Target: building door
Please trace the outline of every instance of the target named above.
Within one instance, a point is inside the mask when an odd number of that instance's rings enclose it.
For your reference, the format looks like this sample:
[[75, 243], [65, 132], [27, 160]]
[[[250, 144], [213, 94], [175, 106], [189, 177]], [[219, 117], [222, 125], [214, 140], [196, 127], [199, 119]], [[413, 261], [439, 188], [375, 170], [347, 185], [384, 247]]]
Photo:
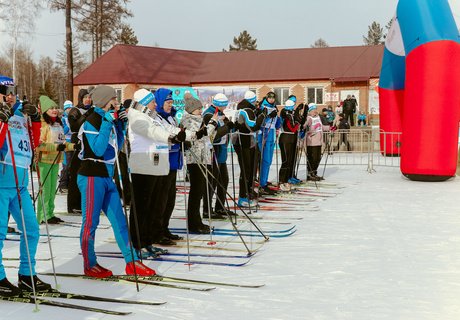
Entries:
[[340, 101], [344, 101], [347, 97], [349, 95], [354, 95], [357, 101], [358, 105], [356, 109], [356, 114], [358, 114], [360, 109], [360, 105], [359, 100], [360, 102], [359, 95], [359, 90], [341, 90], [340, 93]]

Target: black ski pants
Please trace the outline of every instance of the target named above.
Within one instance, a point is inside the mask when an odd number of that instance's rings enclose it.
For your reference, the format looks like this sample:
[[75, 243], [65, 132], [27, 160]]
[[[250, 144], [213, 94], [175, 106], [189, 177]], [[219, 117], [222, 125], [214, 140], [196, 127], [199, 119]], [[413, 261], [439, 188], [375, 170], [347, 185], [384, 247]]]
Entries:
[[234, 148], [237, 154], [239, 166], [240, 166], [239, 184], [240, 188], [239, 195], [240, 198], [250, 198], [254, 177], [255, 161], [256, 147], [250, 148], [245, 148], [238, 145], [234, 145]]

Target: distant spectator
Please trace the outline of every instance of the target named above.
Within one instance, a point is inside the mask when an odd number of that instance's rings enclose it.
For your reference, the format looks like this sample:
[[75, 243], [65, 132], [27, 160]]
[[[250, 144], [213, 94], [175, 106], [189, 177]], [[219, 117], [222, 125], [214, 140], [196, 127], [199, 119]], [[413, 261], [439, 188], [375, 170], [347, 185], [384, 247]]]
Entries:
[[367, 118], [365, 113], [362, 110], [357, 117], [358, 121], [358, 126], [362, 126], [360, 125], [366, 126], [367, 124], [366, 118]]
[[343, 105], [343, 112], [344, 116], [349, 122], [351, 126], [354, 126], [354, 115], [356, 112], [357, 103], [355, 98], [348, 94], [347, 99], [344, 100]]
[[330, 126], [331, 125], [332, 125], [334, 121], [335, 117], [335, 115], [332, 109], [332, 106], [329, 105], [327, 109], [327, 113], [326, 118]]
[[335, 113], [337, 116], [342, 113], [343, 113], [343, 101], [341, 101], [339, 105], [338, 104], [335, 110]]
[[348, 151], [351, 151], [351, 146], [349, 142], [348, 141], [348, 133], [350, 128], [350, 124], [349, 124], [347, 119], [343, 113], [340, 113], [338, 117], [337, 122], [337, 126], [339, 130], [339, 137], [337, 146], [337, 150], [339, 150], [343, 142], [347, 148]]

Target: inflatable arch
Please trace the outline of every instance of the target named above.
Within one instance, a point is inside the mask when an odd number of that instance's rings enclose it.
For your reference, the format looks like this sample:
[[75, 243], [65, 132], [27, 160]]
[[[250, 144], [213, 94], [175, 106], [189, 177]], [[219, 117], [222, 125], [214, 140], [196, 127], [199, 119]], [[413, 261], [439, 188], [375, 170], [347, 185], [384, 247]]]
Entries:
[[[460, 44], [459, 33], [448, 0], [399, 0], [396, 13], [386, 40], [379, 85], [380, 113], [380, 125], [382, 132], [387, 132], [385, 140], [381, 134], [381, 150], [388, 156], [401, 154], [401, 172], [411, 180], [422, 181], [444, 181], [455, 175], [457, 165], [460, 112]], [[391, 136], [391, 132], [402, 132], [401, 138]]]

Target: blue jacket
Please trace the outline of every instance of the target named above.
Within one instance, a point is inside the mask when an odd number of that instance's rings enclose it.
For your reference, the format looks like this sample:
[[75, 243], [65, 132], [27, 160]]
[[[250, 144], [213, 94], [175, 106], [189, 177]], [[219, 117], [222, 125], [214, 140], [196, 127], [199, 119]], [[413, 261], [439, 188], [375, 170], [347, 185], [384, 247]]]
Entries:
[[[87, 118], [83, 125], [82, 145], [82, 149], [79, 156], [83, 161], [78, 173], [85, 176], [114, 177], [114, 166], [116, 154], [124, 143], [124, 124], [120, 121], [111, 122], [105, 119], [105, 111], [100, 108], [94, 108], [94, 112]], [[118, 144], [115, 146], [111, 145], [114, 143]], [[115, 127], [115, 136], [113, 133]]]
[[[159, 116], [167, 121], [170, 125], [178, 126], [174, 119], [174, 117], [177, 112], [175, 108], [172, 108], [170, 113], [167, 113], [163, 108], [165, 102], [167, 98], [172, 98], [172, 91], [164, 88], [159, 88], [155, 93], [155, 100], [157, 104], [156, 110]], [[182, 150], [181, 152], [180, 144], [175, 144], [170, 147], [169, 152], [169, 156], [170, 170], [175, 171], [182, 169], [183, 163]]]
[[[15, 158], [17, 175], [18, 175], [18, 183], [19, 187], [27, 187], [29, 182], [28, 173], [28, 168], [30, 165], [32, 157], [32, 144], [28, 132], [24, 132], [27, 128], [20, 127], [20, 131], [24, 134], [27, 133], [22, 140], [15, 134], [16, 130], [12, 121], [10, 119], [9, 127], [13, 144], [13, 149]], [[8, 138], [5, 138], [5, 141], [0, 149], [0, 161], [4, 161], [8, 163], [0, 163], [0, 188], [11, 188], [16, 187], [16, 183], [14, 171], [12, 164], [9, 163], [11, 158], [8, 156], [9, 152], [9, 145]], [[17, 116], [23, 120], [24, 116], [22, 112], [22, 104], [18, 101], [13, 107], [14, 115]], [[19, 153], [21, 153], [24, 164], [23, 166], [18, 166], [20, 160], [21, 162]]]

